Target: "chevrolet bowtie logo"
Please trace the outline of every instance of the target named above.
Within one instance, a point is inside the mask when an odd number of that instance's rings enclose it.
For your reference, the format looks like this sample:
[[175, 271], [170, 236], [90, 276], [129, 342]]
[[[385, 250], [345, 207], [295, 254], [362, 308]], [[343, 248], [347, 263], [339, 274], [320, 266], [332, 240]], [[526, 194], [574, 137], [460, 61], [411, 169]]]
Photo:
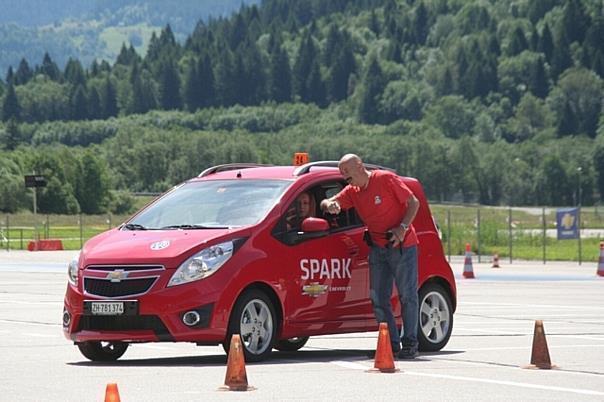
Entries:
[[303, 292], [303, 295], [308, 295], [314, 297], [316, 297], [322, 294], [326, 293], [327, 289], [328, 289], [328, 285], [322, 285], [316, 282], [312, 283], [308, 285], [304, 285], [302, 288]]
[[106, 278], [110, 280], [112, 282], [119, 282], [124, 279], [128, 277], [128, 272], [120, 269], [121, 270], [117, 270], [109, 272]]

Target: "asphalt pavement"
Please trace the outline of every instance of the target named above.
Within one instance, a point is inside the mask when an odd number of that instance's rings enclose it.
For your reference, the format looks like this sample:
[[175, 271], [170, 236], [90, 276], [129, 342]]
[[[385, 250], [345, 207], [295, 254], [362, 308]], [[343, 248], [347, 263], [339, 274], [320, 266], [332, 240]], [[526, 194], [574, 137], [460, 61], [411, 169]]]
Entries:
[[[450, 343], [441, 352], [421, 354], [415, 361], [395, 361], [398, 372], [391, 374], [370, 372], [375, 362], [366, 355], [377, 346], [377, 332], [313, 337], [303, 349], [294, 353], [274, 352], [268, 361], [246, 365], [248, 382], [255, 389], [247, 392], [232, 392], [221, 390], [226, 375], [226, 357], [221, 347], [198, 347], [192, 344], [162, 343], [133, 345], [117, 363], [91, 363], [81, 356], [76, 347], [63, 337], [60, 321], [67, 278], [67, 264], [74, 252], [0, 252], [0, 326], [2, 366], [0, 373], [0, 401], [102, 401], [107, 383], [117, 383], [122, 401], [277, 400], [406, 400], [437, 401], [584, 400], [603, 401], [604, 394], [604, 278], [598, 277], [596, 264], [521, 262], [500, 261], [501, 269], [491, 268], [489, 263], [473, 264], [474, 279], [462, 279], [463, 257], [454, 257], [452, 264], [457, 280], [459, 302]], [[522, 368], [530, 363], [535, 320], [542, 320], [549, 353], [556, 370], [534, 370]]]

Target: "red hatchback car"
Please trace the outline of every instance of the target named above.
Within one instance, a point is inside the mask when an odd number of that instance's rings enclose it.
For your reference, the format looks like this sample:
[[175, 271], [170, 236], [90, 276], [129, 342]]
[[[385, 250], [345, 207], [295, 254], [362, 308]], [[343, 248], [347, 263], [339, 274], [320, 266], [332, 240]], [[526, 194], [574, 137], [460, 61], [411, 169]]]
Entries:
[[[368, 248], [363, 241], [364, 226], [353, 209], [335, 216], [322, 214], [318, 207], [320, 201], [339, 192], [346, 185], [333, 160], [294, 166], [272, 166], [249, 164], [233, 164], [216, 166], [168, 191], [119, 227], [105, 232], [89, 240], [68, 268], [69, 281], [64, 302], [63, 327], [65, 336], [76, 344], [84, 356], [93, 361], [108, 361], [120, 358], [132, 342], [194, 342], [200, 345], [228, 345], [232, 334], [241, 334], [247, 362], [266, 359], [272, 349], [294, 351], [304, 346], [309, 336], [329, 334], [374, 331], [377, 327], [369, 297]], [[444, 347], [451, 335], [456, 304], [456, 287], [452, 271], [447, 261], [421, 185], [416, 179], [404, 177], [404, 181], [420, 201], [421, 206], [413, 223], [419, 239], [419, 330], [420, 351], [436, 351]], [[303, 193], [308, 193], [305, 219], [290, 219], [302, 213], [296, 198]], [[391, 299], [400, 321], [400, 309], [397, 297]], [[384, 169], [374, 165], [366, 165], [370, 169]]]

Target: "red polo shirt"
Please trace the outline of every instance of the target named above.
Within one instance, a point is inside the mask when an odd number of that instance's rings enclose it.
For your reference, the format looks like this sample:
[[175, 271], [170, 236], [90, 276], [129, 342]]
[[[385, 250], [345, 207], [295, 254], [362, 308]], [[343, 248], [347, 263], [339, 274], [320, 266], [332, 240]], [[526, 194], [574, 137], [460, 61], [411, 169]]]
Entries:
[[[386, 232], [400, 224], [407, 211], [407, 200], [412, 194], [411, 190], [406, 186], [400, 177], [390, 171], [382, 170], [372, 170], [370, 174], [368, 186], [364, 189], [348, 184], [335, 198], [342, 209], [348, 209], [354, 207], [370, 232], [373, 242], [382, 247], [388, 243]], [[404, 248], [418, 244], [414, 228], [410, 224], [403, 243]]]

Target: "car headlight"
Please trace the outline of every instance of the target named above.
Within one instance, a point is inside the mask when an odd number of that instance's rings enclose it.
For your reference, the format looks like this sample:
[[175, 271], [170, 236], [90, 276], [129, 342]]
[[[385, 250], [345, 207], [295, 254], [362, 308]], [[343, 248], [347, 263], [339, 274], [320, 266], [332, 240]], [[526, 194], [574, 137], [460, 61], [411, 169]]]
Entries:
[[68, 267], [68, 279], [71, 284], [75, 286], [77, 286], [78, 282], [78, 265], [80, 253], [79, 251], [77, 254], [73, 256], [72, 260], [69, 262]]
[[233, 255], [234, 247], [233, 241], [227, 241], [207, 248], [202, 250], [185, 261], [176, 271], [172, 276], [167, 286], [173, 286], [191, 282], [205, 278], [213, 274]]

